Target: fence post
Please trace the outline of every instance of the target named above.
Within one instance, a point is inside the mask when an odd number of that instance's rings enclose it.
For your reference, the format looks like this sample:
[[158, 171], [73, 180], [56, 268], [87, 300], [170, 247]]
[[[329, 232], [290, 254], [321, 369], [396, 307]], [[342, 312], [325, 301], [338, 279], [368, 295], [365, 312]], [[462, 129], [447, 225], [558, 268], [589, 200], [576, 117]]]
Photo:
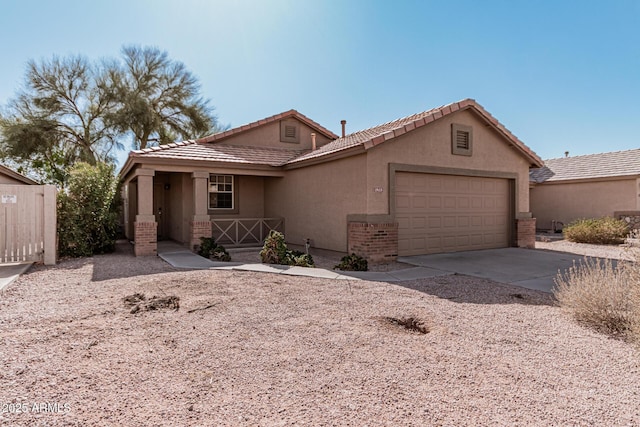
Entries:
[[52, 185], [44, 185], [44, 195], [43, 212], [44, 228], [43, 232], [44, 250], [44, 265], [55, 265], [57, 256], [56, 238], [57, 234], [56, 205], [56, 188]]

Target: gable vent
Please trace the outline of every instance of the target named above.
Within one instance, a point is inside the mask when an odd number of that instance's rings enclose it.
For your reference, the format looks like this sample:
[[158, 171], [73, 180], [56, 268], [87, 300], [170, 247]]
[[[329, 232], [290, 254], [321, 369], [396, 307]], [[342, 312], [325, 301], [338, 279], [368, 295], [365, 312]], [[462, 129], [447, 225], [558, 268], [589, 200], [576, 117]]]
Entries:
[[288, 138], [295, 138], [296, 136], [296, 127], [294, 126], [285, 125], [285, 137]]
[[456, 148], [463, 150], [469, 150], [470, 146], [470, 143], [469, 132], [460, 130], [456, 130]]

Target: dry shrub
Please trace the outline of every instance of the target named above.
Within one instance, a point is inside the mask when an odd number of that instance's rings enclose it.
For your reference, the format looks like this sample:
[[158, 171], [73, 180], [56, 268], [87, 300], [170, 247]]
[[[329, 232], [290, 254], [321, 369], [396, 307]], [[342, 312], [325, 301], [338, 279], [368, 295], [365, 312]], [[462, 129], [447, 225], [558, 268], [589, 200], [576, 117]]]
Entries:
[[[611, 260], [601, 260], [593, 258], [585, 258], [584, 263], [574, 264], [566, 273], [559, 273], [555, 280], [556, 286], [553, 292], [563, 310], [571, 315], [577, 320], [603, 332], [618, 336], [633, 335], [633, 329], [640, 331], [638, 320], [640, 309], [637, 303], [640, 299], [638, 288], [639, 266], [637, 262], [627, 262], [619, 261], [615, 267]], [[632, 295], [636, 295], [636, 305], [632, 299]]]
[[625, 221], [609, 217], [594, 219], [580, 219], [573, 222], [563, 229], [564, 236], [570, 241], [578, 243], [607, 244], [620, 244], [624, 242], [629, 232], [629, 226]]

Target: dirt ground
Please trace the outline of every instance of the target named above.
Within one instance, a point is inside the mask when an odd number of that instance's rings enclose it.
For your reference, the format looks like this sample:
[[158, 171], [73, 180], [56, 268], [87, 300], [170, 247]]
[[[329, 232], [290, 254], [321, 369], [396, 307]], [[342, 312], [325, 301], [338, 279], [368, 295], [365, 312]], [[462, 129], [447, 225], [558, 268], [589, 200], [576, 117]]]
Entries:
[[[158, 258], [134, 258], [125, 247], [119, 253], [63, 262], [54, 267], [36, 267], [0, 293], [0, 426], [56, 426], [223, 425], [236, 426], [335, 425], [367, 426], [484, 425], [506, 426], [551, 425], [640, 425], [640, 353], [630, 344], [604, 336], [574, 323], [560, 312], [549, 294], [458, 275], [393, 284], [361, 281], [338, 281], [234, 271], [176, 271]], [[403, 325], [407, 320], [424, 328], [423, 332]]]

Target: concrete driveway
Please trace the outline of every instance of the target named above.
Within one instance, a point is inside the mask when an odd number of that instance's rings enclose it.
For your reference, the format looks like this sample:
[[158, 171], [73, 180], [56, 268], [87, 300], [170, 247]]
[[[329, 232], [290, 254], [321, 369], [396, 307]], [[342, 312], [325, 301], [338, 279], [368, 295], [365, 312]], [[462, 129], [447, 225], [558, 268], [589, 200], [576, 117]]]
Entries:
[[496, 249], [417, 256], [399, 257], [397, 261], [450, 273], [455, 273], [484, 278], [499, 282], [547, 292], [551, 292], [554, 285], [554, 279], [559, 271], [563, 272], [571, 267], [574, 262], [579, 263], [585, 256], [569, 253], [517, 248], [505, 248], [503, 249]]

